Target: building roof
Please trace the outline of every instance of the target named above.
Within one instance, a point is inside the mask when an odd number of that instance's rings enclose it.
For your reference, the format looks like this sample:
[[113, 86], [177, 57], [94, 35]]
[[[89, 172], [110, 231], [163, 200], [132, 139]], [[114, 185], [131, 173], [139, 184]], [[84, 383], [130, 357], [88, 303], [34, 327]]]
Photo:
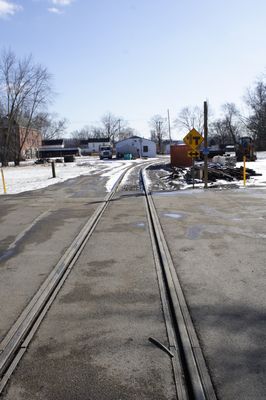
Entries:
[[89, 143], [106, 143], [110, 141], [110, 138], [104, 137], [102, 138], [95, 138], [81, 139], [80, 142], [81, 145], [85, 145]]
[[42, 146], [63, 146], [64, 144], [64, 139], [52, 139], [48, 140], [42, 140]]
[[146, 138], [143, 138], [139, 136], [132, 136], [130, 137], [125, 139], [119, 140], [121, 141], [116, 142], [116, 145], [125, 141], [127, 141], [133, 139], [139, 139], [152, 142], [152, 143], [156, 143], [154, 141]]

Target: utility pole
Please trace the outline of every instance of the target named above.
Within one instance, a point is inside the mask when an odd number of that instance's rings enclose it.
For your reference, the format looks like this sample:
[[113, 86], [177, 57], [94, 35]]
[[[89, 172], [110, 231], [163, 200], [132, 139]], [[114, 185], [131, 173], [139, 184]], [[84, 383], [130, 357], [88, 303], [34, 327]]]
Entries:
[[171, 144], [171, 131], [170, 118], [169, 109], [167, 110], [168, 118], [168, 126], [169, 136], [170, 146]]
[[161, 127], [162, 121], [156, 121], [156, 127], [158, 140], [159, 154], [161, 151]]
[[208, 187], [208, 153], [207, 155], [208, 149], [208, 108], [207, 101], [204, 101], [204, 188], [207, 189]]

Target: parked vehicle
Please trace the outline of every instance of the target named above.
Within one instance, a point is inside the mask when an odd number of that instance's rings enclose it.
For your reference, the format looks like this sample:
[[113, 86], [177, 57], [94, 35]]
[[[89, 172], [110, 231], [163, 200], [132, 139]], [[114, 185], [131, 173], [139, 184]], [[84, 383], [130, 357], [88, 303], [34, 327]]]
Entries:
[[228, 145], [225, 147], [225, 151], [224, 156], [227, 157], [236, 157], [236, 150], [234, 145]]
[[[254, 145], [254, 142], [252, 138], [248, 136], [240, 137], [237, 143], [233, 144], [221, 145], [217, 145], [209, 146], [208, 151], [209, 149], [208, 158], [212, 158], [215, 156], [224, 156], [227, 158], [231, 157], [235, 157], [237, 161], [243, 161], [243, 156], [246, 156], [246, 161], [255, 161], [257, 158]], [[202, 160], [204, 159], [203, 148], [201, 148], [200, 153], [200, 157]]]
[[257, 158], [255, 151], [253, 139], [250, 137], [246, 136], [240, 138], [238, 143], [236, 146], [236, 151], [237, 161], [241, 161], [243, 160], [243, 156], [246, 156], [246, 160], [249, 161], [255, 161]]
[[103, 145], [105, 146], [100, 146], [99, 151], [99, 158], [102, 159], [112, 159], [112, 146], [108, 145]]

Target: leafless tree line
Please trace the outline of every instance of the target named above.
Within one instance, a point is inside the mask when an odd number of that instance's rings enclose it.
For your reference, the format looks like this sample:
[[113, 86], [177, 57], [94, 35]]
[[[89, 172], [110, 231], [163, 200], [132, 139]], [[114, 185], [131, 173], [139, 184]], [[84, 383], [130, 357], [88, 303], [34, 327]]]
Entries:
[[[35, 63], [31, 56], [20, 59], [10, 50], [3, 50], [0, 56], [0, 160], [4, 166], [12, 159], [18, 165], [21, 158], [21, 151], [30, 132], [34, 128], [41, 132], [43, 139], [57, 138], [63, 135], [66, 129], [67, 123], [66, 119], [58, 119], [55, 114], [50, 114], [47, 109], [53, 98], [52, 78], [46, 67]], [[217, 119], [210, 118], [209, 131], [210, 137], [213, 142], [219, 144], [236, 143], [239, 137], [248, 134], [252, 136], [257, 145], [257, 149], [266, 149], [266, 87], [265, 76], [263, 76], [246, 92], [245, 101], [248, 111], [247, 115], [242, 115], [234, 103], [223, 104], [221, 117]], [[74, 140], [93, 138], [107, 137], [113, 142], [124, 139], [136, 134], [135, 130], [130, 127], [125, 119], [109, 112], [104, 114], [96, 126], [85, 125], [82, 129], [74, 131], [71, 135]], [[187, 106], [182, 109], [175, 119], [173, 124], [175, 128], [189, 130], [195, 127], [199, 132], [203, 132], [203, 107], [191, 107]], [[152, 117], [149, 122], [151, 130], [151, 139], [155, 141], [160, 149], [163, 139], [168, 136], [168, 129], [167, 118], [157, 114]], [[17, 123], [25, 129], [22, 138], [18, 137], [15, 127]]]
[[[255, 82], [256, 83], [251, 88], [247, 90], [244, 100], [247, 107], [247, 113], [243, 114], [234, 103], [226, 103], [221, 106], [221, 117], [217, 119], [213, 119], [212, 115], [210, 116], [209, 132], [210, 142], [214, 144], [225, 145], [230, 143], [232, 144], [236, 144], [241, 136], [250, 135], [255, 142], [257, 150], [266, 150], [266, 85], [265, 76]], [[203, 108], [197, 107], [186, 107], [181, 110], [174, 123], [177, 128], [186, 128], [189, 132], [193, 127], [201, 133], [203, 132]]]
[[[32, 129], [37, 129], [42, 132], [43, 137], [50, 136], [55, 136], [62, 132], [65, 128], [66, 120], [56, 121], [47, 111], [47, 107], [53, 99], [52, 82], [52, 78], [46, 67], [35, 63], [31, 55], [20, 59], [10, 50], [3, 50], [0, 56], [0, 159], [3, 165], [7, 165], [9, 160], [13, 160], [16, 165], [20, 163], [22, 149]], [[23, 127], [23, 135], [18, 134], [17, 126]]]
[[82, 129], [78, 130], [71, 133], [72, 138], [78, 141], [83, 139], [96, 138], [109, 138], [110, 142], [113, 143], [120, 140], [124, 139], [137, 134], [135, 130], [129, 126], [127, 122], [124, 118], [116, 116], [110, 112], [108, 112], [102, 116], [100, 120], [98, 125], [94, 126], [95, 125], [85, 125]]

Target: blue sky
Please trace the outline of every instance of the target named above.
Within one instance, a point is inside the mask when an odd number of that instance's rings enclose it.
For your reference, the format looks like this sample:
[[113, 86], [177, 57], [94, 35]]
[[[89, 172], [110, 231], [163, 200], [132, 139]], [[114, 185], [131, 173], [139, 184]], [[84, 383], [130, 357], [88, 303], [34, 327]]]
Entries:
[[[97, 124], [103, 114], [109, 111], [123, 118], [143, 136], [149, 137], [149, 119], [155, 114], [166, 116], [168, 108], [173, 121], [181, 108], [188, 105], [201, 106], [206, 98], [217, 117], [222, 103], [233, 102], [242, 107], [245, 90], [262, 74], [266, 72], [266, 53], [265, 49], [266, 29], [266, 0], [91, 0], [0, 0], [0, 48], [9, 47], [19, 56], [31, 54], [52, 73], [54, 86], [57, 96], [50, 110], [69, 120], [69, 132], [89, 124]], [[180, 132], [175, 128], [173, 136], [180, 137]]]

